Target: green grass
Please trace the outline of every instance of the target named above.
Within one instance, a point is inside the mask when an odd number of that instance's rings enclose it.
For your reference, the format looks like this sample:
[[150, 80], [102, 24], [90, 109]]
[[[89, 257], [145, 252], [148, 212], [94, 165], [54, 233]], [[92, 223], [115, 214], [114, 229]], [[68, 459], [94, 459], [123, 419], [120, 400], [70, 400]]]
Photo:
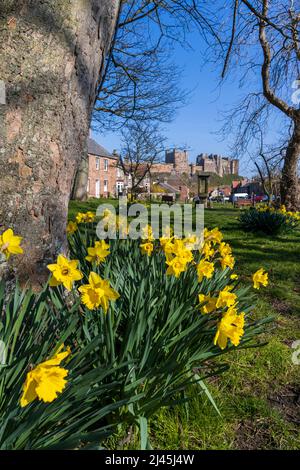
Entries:
[[117, 208], [118, 203], [118, 199], [93, 198], [90, 198], [89, 200], [85, 202], [77, 201], [73, 200], [70, 202], [69, 209], [68, 219], [71, 220], [75, 220], [75, 215], [76, 217], [77, 212], [82, 212], [91, 211], [96, 212], [97, 209], [100, 204], [104, 204], [107, 203], [112, 205]]
[[[239, 211], [228, 205], [205, 210], [205, 227], [212, 228], [218, 226], [222, 231], [226, 240], [231, 244], [236, 260], [236, 270], [242, 281], [251, 281], [251, 274], [263, 266], [269, 273], [270, 285], [258, 291], [259, 301], [254, 316], [259, 317], [274, 315], [275, 320], [264, 337], [267, 346], [257, 349], [246, 349], [233, 354], [227, 359], [230, 369], [220, 377], [207, 384], [221, 413], [220, 417], [197, 386], [189, 390], [190, 400], [187, 406], [179, 406], [169, 410], [163, 410], [152, 421], [150, 427], [152, 447], [159, 449], [300, 449], [299, 425], [300, 419], [299, 405], [300, 375], [300, 365], [294, 365], [291, 360], [292, 351], [291, 346], [293, 341], [300, 339], [300, 231], [277, 237], [269, 237], [241, 231], [237, 220]], [[121, 429], [120, 435], [109, 442], [110, 448], [137, 448], [136, 433], [131, 436], [130, 442], [124, 443], [124, 433]], [[86, 203], [71, 203], [70, 214], [74, 214], [78, 210], [95, 210], [100, 200], [93, 200]]]

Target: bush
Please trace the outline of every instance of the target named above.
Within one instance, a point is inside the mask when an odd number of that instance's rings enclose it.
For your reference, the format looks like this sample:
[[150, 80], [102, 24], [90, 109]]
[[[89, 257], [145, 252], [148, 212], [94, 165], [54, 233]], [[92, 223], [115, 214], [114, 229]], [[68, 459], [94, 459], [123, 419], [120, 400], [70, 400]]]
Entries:
[[[96, 446], [119, 425], [140, 427], [141, 448], [149, 448], [148, 431], [148, 419], [162, 407], [170, 406], [188, 400], [187, 389], [192, 384], [199, 384], [199, 392], [206, 393], [213, 406], [218, 409], [205, 383], [206, 378], [220, 374], [228, 368], [218, 358], [236, 349], [259, 346], [258, 337], [270, 319], [253, 321], [252, 314], [255, 298], [250, 287], [241, 286], [237, 274], [233, 273], [234, 261], [230, 246], [222, 241], [222, 234], [216, 229], [204, 232], [204, 242], [200, 251], [195, 249], [195, 239], [177, 240], [170, 236], [154, 241], [149, 230], [142, 243], [136, 240], [112, 240], [109, 245], [102, 241], [96, 241], [91, 214], [78, 217], [81, 230], [76, 229], [76, 223], [69, 227], [70, 254], [73, 262], [60, 255], [57, 262], [48, 266], [52, 274], [48, 286], [38, 295], [17, 290], [4, 306], [3, 292], [1, 308], [3, 325], [0, 336], [7, 349], [7, 363], [1, 370], [0, 418], [0, 447], [13, 449], [28, 448], [68, 448]], [[56, 388], [56, 395], [45, 403], [41, 393], [36, 394], [31, 402], [21, 407], [28, 382], [34, 376], [39, 381], [48, 380], [49, 386]], [[255, 289], [267, 284], [267, 274], [261, 269], [253, 277]], [[68, 377], [65, 385], [49, 376], [49, 362], [57, 369], [57, 373]], [[62, 345], [65, 356], [61, 367], [57, 359]], [[34, 381], [31, 387], [41, 392]]]
[[268, 235], [276, 235], [288, 232], [294, 229], [299, 225], [300, 215], [299, 213], [287, 212], [284, 207], [277, 209], [265, 206], [259, 207], [251, 207], [250, 209], [242, 210], [239, 218], [242, 228], [247, 231], [262, 232]]

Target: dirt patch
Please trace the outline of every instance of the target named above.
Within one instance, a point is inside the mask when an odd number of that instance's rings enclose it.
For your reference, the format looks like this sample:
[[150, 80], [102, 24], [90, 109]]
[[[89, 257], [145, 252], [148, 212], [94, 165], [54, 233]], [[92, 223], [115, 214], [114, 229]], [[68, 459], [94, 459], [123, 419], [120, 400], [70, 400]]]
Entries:
[[[241, 421], [236, 427], [235, 431], [236, 437], [234, 443], [234, 448], [242, 450], [261, 450], [276, 449], [278, 444], [273, 437], [274, 433], [274, 422], [272, 418], [268, 417], [256, 418]], [[268, 397], [268, 401], [271, 407], [279, 413], [285, 421], [295, 427], [295, 433], [297, 428], [299, 429], [300, 421], [300, 387], [294, 386], [287, 386]]]
[[282, 300], [274, 298], [273, 297], [270, 301], [271, 304], [275, 311], [276, 310], [279, 314], [286, 315], [291, 315], [293, 312], [293, 310], [291, 306], [286, 302]]
[[276, 443], [273, 438], [271, 430], [272, 424], [272, 420], [269, 418], [258, 418], [251, 420], [244, 420], [238, 424], [235, 430], [236, 438], [234, 444], [234, 448], [241, 450], [259, 450], [276, 449]]
[[300, 387], [292, 386], [287, 386], [275, 394], [271, 395], [268, 400], [272, 407], [276, 409], [284, 418], [287, 421], [297, 425], [298, 427], [300, 424]]

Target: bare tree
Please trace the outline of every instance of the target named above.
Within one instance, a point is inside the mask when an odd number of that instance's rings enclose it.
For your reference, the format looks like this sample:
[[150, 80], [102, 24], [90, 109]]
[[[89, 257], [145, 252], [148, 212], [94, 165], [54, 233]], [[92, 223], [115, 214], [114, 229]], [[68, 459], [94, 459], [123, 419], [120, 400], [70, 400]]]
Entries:
[[11, 0], [2, 0], [0, 7], [0, 79], [6, 86], [6, 104], [0, 104], [0, 224], [5, 227], [11, 227], [24, 238], [24, 255], [16, 268], [21, 277], [39, 283], [46, 272], [45, 265], [52, 260], [58, 252], [66, 250], [67, 246], [65, 233], [69, 198], [75, 170], [81, 158], [87, 151], [86, 145], [92, 113], [100, 77], [104, 70], [105, 63], [104, 59], [109, 50], [114, 31], [119, 1], [115, 0], [97, 0], [81, 1], [59, 0], [55, 1]]
[[130, 183], [129, 188], [130, 193], [135, 197], [145, 179], [150, 176], [152, 166], [160, 161], [163, 154], [165, 138], [160, 133], [157, 125], [147, 123], [133, 122], [122, 129], [122, 149], [119, 164], [120, 167]]
[[[236, 147], [241, 153], [245, 153], [255, 139], [258, 127], [267, 133], [268, 125], [274, 130], [274, 121], [284, 132], [282, 155], [281, 197], [283, 203], [290, 209], [296, 209], [299, 205], [299, 181], [297, 172], [300, 152], [300, 112], [299, 103], [292, 103], [292, 83], [300, 78], [300, 57], [299, 34], [300, 14], [296, 9], [294, 0], [235, 0], [225, 2], [224, 7], [218, 14], [219, 18], [219, 28], [223, 46], [217, 58], [223, 64], [221, 73], [224, 78], [231, 69], [237, 66], [241, 68], [242, 74], [240, 85], [251, 86], [252, 90], [238, 106], [232, 111], [231, 116], [224, 128], [227, 133], [230, 128], [237, 131]], [[224, 22], [224, 18], [231, 18], [230, 22]]]
[[[93, 127], [100, 132], [115, 129], [119, 130], [122, 126], [131, 121], [150, 122], [169, 122], [175, 117], [177, 109], [186, 103], [188, 92], [180, 88], [181, 69], [173, 64], [168, 58], [172, 55], [172, 48], [175, 42], [180, 42], [183, 46], [188, 47], [188, 33], [196, 28], [204, 38], [209, 34], [216, 36], [212, 27], [206, 19], [207, 11], [202, 0], [122, 0], [118, 16], [118, 25], [109, 55], [107, 59], [105, 72], [99, 84], [94, 114]], [[73, 195], [75, 199], [86, 199], [86, 193], [88, 174], [88, 158], [86, 155], [78, 169]]]

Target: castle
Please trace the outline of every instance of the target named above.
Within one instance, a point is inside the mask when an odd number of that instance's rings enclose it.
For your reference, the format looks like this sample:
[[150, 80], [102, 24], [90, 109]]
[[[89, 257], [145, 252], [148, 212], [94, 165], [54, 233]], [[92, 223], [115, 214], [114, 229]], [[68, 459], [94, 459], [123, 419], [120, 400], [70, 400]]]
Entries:
[[165, 163], [156, 163], [152, 165], [151, 172], [153, 173], [182, 174], [193, 175], [199, 171], [201, 172], [214, 173], [222, 177], [225, 175], [238, 175], [239, 171], [239, 159], [232, 159], [218, 155], [212, 154], [208, 155], [202, 153], [197, 156], [195, 164], [189, 164], [188, 157], [188, 152], [185, 150], [171, 149], [173, 150], [167, 150], [165, 154]]
[[154, 163], [151, 167], [151, 173], [157, 173], [176, 174], [183, 173], [190, 174], [190, 166], [188, 160], [188, 152], [185, 150], [171, 149], [173, 150], [166, 150], [165, 155], [165, 163]]
[[238, 175], [239, 171], [239, 159], [232, 159], [218, 155], [214, 154], [209, 154], [211, 155], [201, 153], [203, 154], [198, 155], [196, 159], [196, 170], [198, 167], [200, 171], [207, 172], [215, 173], [222, 177], [222, 176], [227, 175]]

